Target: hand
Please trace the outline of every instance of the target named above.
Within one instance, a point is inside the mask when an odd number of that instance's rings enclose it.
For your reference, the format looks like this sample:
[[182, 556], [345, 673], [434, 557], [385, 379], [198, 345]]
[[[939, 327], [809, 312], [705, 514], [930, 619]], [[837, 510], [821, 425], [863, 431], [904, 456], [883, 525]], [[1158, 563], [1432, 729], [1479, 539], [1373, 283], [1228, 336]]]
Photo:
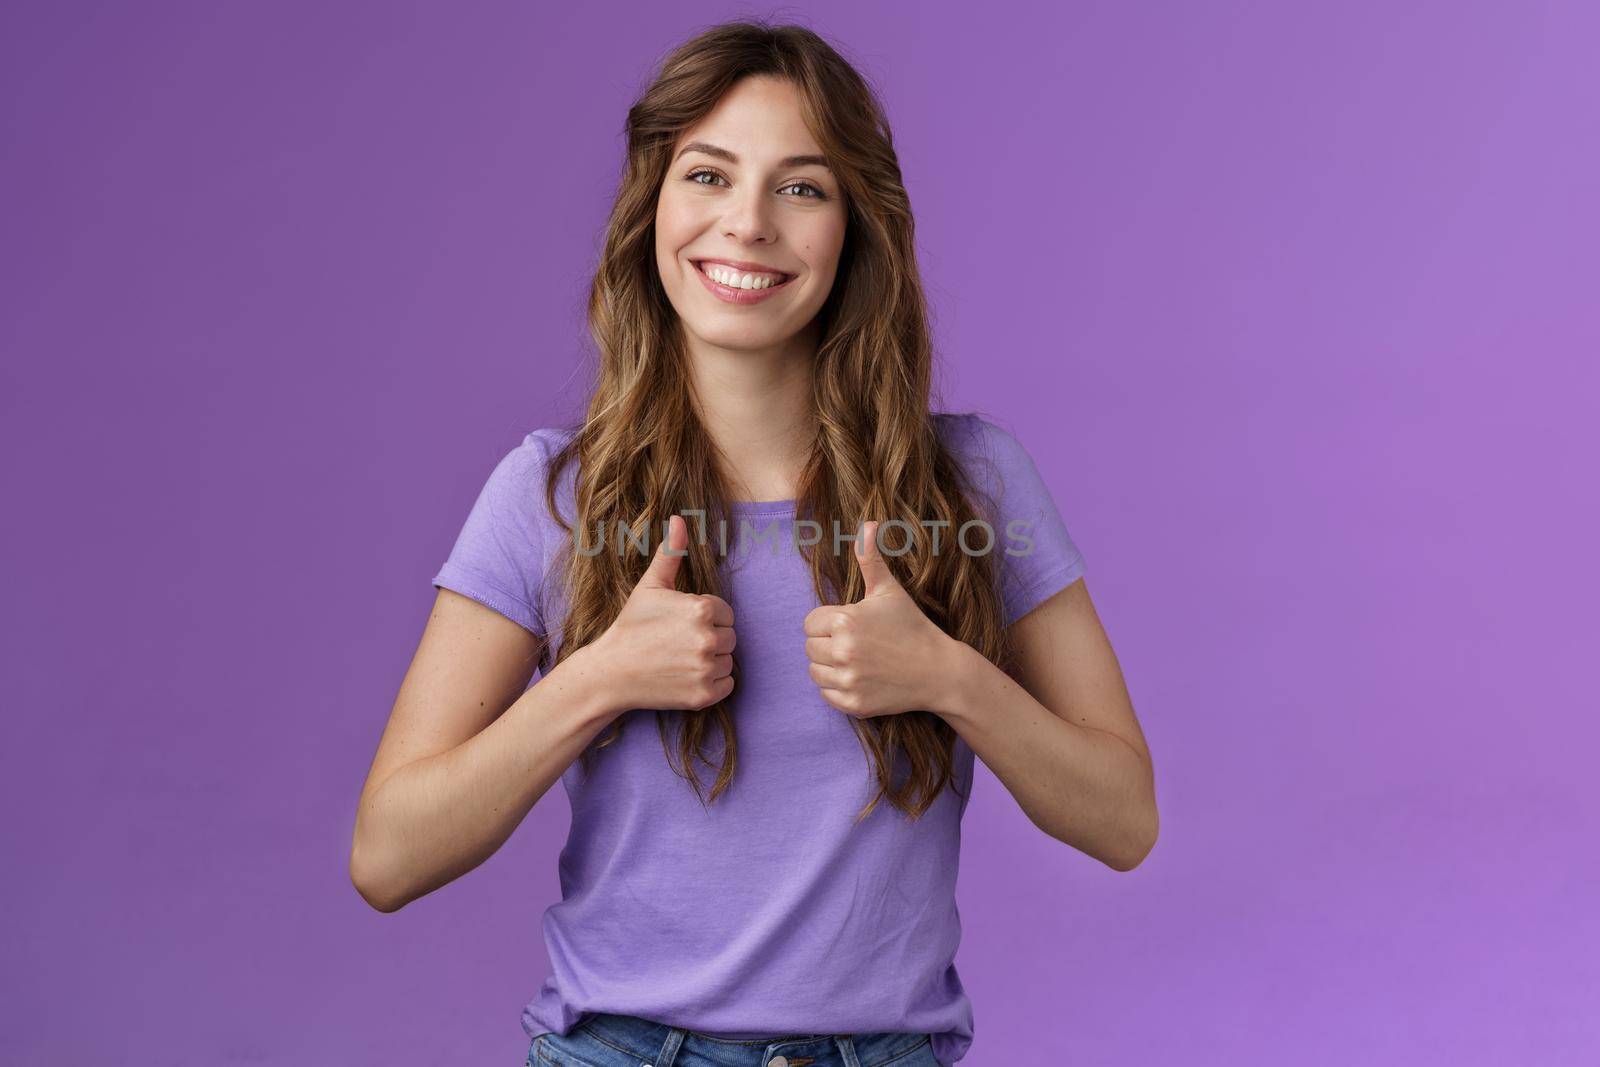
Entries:
[[670, 515], [667, 536], [611, 626], [593, 644], [605, 665], [603, 675], [614, 680], [616, 701], [621, 708], [697, 710], [715, 703], [730, 694], [734, 686], [732, 653], [736, 643], [731, 605], [716, 595], [679, 592], [674, 585], [683, 555], [667, 555], [667, 548], [682, 554], [688, 543], [687, 524], [681, 515]]
[[845, 605], [821, 605], [805, 616], [806, 649], [810, 674], [823, 696], [833, 707], [855, 717], [866, 718], [912, 710], [933, 710], [943, 666], [951, 661], [950, 646], [954, 640], [925, 615], [890, 571], [877, 546], [878, 521], [866, 522], [855, 553], [864, 577], [866, 591], [861, 602]]

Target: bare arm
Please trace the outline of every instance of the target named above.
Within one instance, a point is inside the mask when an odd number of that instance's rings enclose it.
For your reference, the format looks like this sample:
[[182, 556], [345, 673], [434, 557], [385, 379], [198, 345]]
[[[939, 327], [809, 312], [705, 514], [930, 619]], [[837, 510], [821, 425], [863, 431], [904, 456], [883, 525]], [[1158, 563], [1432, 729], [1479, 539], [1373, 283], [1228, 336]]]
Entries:
[[589, 649], [580, 649], [524, 692], [542, 647], [541, 639], [493, 610], [448, 589], [440, 589], [417, 651], [406, 674], [360, 798], [350, 861], [351, 879], [365, 900], [380, 911], [391, 912], [472, 870], [497, 851], [548, 788], [557, 781], [587, 744], [621, 711], [593, 667]]
[[1152, 761], [1114, 652], [1091, 601], [1085, 582], [1079, 579], [1012, 624], [1019, 646], [1020, 685], [967, 645], [954, 641], [948, 703], [938, 710], [1001, 781], [1030, 818], [1041, 830], [1122, 872], [1138, 866], [1153, 847], [1159, 832]]
[[726, 697], [733, 690], [732, 655], [736, 642], [731, 605], [715, 595], [676, 592], [675, 581], [689, 536], [684, 518], [670, 518], [670, 531], [616, 619], [598, 639], [576, 650], [527, 690], [543, 641], [515, 622], [461, 594], [441, 588], [385, 730], [359, 802], [350, 865], [351, 878], [363, 898], [380, 911], [391, 912], [474, 869], [500, 847], [544, 793], [616, 716], [631, 708], [702, 709]]

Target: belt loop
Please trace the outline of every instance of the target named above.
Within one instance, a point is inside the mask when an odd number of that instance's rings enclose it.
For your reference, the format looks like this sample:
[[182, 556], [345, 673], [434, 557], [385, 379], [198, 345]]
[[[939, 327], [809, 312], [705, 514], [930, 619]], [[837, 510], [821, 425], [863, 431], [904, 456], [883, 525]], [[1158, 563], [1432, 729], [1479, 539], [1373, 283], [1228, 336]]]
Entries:
[[853, 1042], [852, 1035], [835, 1035], [835, 1041], [839, 1048], [843, 1061], [844, 1067], [861, 1067]]
[[687, 1035], [687, 1031], [681, 1028], [669, 1027], [669, 1032], [661, 1049], [651, 1067], [674, 1067], [676, 1055], [684, 1039]]

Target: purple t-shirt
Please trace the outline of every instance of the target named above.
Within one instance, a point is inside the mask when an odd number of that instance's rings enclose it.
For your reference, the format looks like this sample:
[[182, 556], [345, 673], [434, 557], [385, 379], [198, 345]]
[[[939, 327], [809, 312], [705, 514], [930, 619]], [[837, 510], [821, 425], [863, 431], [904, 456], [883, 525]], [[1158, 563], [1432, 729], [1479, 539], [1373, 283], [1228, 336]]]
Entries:
[[[953, 962], [961, 933], [955, 895], [963, 800], [947, 788], [918, 821], [910, 822], [884, 798], [859, 826], [853, 820], [872, 795], [872, 768], [845, 715], [823, 699], [808, 672], [802, 620], [818, 604], [804, 559], [793, 545], [793, 501], [736, 503], [728, 531], [723, 594], [733, 608], [741, 672], [730, 706], [737, 723], [738, 765], [730, 788], [706, 807], [668, 764], [650, 709], [634, 709], [619, 742], [598, 751], [591, 778], [576, 760], [562, 776], [573, 816], [558, 868], [563, 900], [546, 910], [542, 924], [552, 972], [521, 1014], [526, 1034], [568, 1033], [587, 1011], [628, 1014], [716, 1036], [753, 1037], [784, 1033], [929, 1032], [940, 1064], [955, 1064], [971, 1045], [974, 1015]], [[542, 489], [548, 462], [573, 431], [549, 427], [533, 431], [494, 467], [434, 583], [477, 600], [556, 645], [565, 609], [559, 582], [544, 580], [566, 535], [547, 513]], [[997, 509], [975, 502], [992, 524], [1007, 626], [1084, 573], [1084, 562], [1030, 456], [1014, 436], [978, 415], [937, 413], [938, 431]], [[954, 763], [959, 788], [970, 794], [975, 753], [958, 736]], [[572, 522], [574, 468], [569, 464], [556, 497], [564, 518]], [[984, 550], [984, 533], [975, 527], [964, 542], [971, 552]], [[960, 551], [944, 527], [939, 551]]]

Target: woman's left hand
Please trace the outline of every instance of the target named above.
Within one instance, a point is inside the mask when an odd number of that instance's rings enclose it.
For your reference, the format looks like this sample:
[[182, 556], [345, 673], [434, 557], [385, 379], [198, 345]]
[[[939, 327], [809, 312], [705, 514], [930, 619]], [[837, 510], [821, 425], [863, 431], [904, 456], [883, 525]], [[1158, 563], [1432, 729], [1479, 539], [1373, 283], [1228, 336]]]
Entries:
[[868, 521], [855, 551], [865, 579], [864, 599], [847, 605], [821, 605], [809, 612], [804, 621], [809, 672], [825, 700], [839, 710], [860, 719], [917, 710], [932, 710], [944, 686], [940, 678], [957, 660], [951, 645], [959, 644], [927, 617], [891, 572], [877, 547], [878, 521]]

